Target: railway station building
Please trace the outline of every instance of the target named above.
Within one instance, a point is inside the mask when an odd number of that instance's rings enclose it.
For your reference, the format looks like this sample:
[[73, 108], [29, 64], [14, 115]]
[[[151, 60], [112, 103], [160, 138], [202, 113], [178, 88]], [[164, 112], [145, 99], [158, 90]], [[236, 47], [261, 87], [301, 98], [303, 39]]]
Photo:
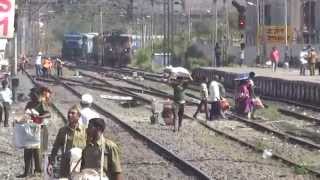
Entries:
[[[251, 63], [255, 63], [254, 59], [257, 55], [258, 50], [256, 48], [260, 46], [261, 55], [268, 55], [272, 47], [276, 46], [280, 49], [281, 55], [281, 60], [284, 62], [286, 49], [289, 57], [297, 60], [299, 52], [303, 46], [310, 45], [316, 48], [317, 51], [320, 51], [319, 47], [320, 39], [319, 37], [320, 33], [320, 1], [314, 0], [248, 0], [249, 4], [246, 4], [247, 9], [246, 14], [246, 57]], [[288, 48], [286, 48], [285, 36], [286, 22], [286, 16], [287, 18], [288, 40]], [[285, 8], [287, 2], [287, 9]], [[259, 22], [257, 18], [259, 15]]]

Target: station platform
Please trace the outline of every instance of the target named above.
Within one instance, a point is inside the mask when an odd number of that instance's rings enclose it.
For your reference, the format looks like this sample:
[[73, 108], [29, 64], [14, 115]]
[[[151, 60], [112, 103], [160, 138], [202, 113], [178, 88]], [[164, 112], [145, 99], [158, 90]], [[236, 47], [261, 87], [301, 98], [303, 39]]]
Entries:
[[255, 72], [256, 78], [254, 79], [256, 87], [255, 92], [261, 96], [280, 99], [291, 101], [299, 102], [312, 105], [316, 105], [320, 104], [320, 75], [318, 74], [318, 70], [316, 70], [316, 76], [309, 76], [309, 70], [306, 70], [306, 76], [300, 76], [298, 69], [289, 69], [278, 68], [276, 72], [272, 72], [271, 68], [242, 67], [221, 67], [217, 68], [209, 67], [199, 67], [201, 68], [194, 69], [192, 75], [195, 81], [203, 81], [204, 78], [208, 78], [210, 80], [215, 80], [219, 81], [224, 84], [224, 86], [231, 89], [235, 89], [237, 82], [234, 80], [242, 74], [251, 72]]
[[247, 67], [221, 67], [217, 68], [209, 67], [203, 67], [203, 69], [208, 69], [208, 70], [212, 69], [231, 73], [235, 73], [239, 74], [244, 73], [255, 72], [256, 76], [259, 77], [267, 77], [280, 79], [292, 81], [302, 81], [309, 82], [320, 83], [320, 76], [318, 72], [318, 70], [316, 70], [316, 75], [314, 76], [310, 76], [309, 70], [306, 70], [306, 75], [304, 76], [299, 75], [300, 71], [299, 69], [289, 69], [278, 68], [276, 72], [272, 72], [272, 69], [270, 68]]

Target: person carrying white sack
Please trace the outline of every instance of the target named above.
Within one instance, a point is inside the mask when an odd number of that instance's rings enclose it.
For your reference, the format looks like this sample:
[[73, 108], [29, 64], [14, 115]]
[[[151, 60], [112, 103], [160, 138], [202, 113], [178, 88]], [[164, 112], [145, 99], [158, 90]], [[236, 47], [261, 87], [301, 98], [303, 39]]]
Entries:
[[[46, 140], [47, 130], [45, 126], [46, 125], [43, 125], [45, 120], [51, 117], [50, 110], [49, 112], [48, 106], [48, 102], [49, 94], [46, 94], [49, 90], [45, 88], [32, 88], [29, 95], [30, 99], [25, 108], [26, 112], [28, 111], [32, 112], [30, 115], [31, 120], [33, 124], [39, 128], [41, 127], [41, 139], [40, 137], [38, 138], [42, 140], [41, 144], [40, 141], [36, 146], [28, 147], [29, 146], [24, 147], [24, 172], [16, 177], [19, 178], [24, 178], [31, 175], [35, 173], [36, 175], [41, 174], [42, 170], [41, 171], [40, 154], [40, 148], [45, 150]], [[32, 161], [34, 161], [34, 169], [31, 167]]]

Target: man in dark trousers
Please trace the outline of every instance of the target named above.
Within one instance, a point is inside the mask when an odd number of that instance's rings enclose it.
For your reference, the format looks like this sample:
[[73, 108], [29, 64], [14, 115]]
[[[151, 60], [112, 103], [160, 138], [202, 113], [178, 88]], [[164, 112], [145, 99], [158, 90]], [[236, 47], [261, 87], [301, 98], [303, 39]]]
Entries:
[[[176, 80], [172, 80], [169, 82], [172, 87], [173, 87], [174, 95], [174, 100], [173, 98], [174, 104], [174, 131], [178, 130], [179, 131], [182, 124], [183, 115], [184, 115], [185, 96], [185, 89], [186, 91], [188, 81], [187, 80], [183, 80], [183, 78], [179, 77], [178, 76]], [[178, 122], [178, 124], [176, 123]], [[177, 120], [178, 118], [178, 121]]]
[[9, 125], [8, 121], [9, 117], [9, 113], [10, 107], [12, 103], [12, 93], [9, 87], [8, 86], [8, 82], [5, 80], [3, 80], [1, 84], [2, 84], [2, 89], [0, 91], [0, 103], [1, 101], [0, 108], [0, 122], [2, 122], [2, 116], [4, 111], [5, 118], [4, 123], [4, 127], [8, 127]]
[[62, 60], [58, 58], [56, 60], [56, 65], [57, 75], [58, 77], [62, 77], [63, 73], [62, 72], [63, 64], [64, 64]]
[[216, 66], [219, 67], [221, 66], [221, 48], [219, 44], [220, 43], [216, 43], [215, 48], [215, 52], [216, 62]]

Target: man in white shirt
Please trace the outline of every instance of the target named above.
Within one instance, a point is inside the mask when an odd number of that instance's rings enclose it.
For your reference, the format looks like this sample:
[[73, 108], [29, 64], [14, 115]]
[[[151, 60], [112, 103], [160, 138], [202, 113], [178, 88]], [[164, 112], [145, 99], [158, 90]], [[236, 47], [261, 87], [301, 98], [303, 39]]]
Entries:
[[8, 88], [8, 83], [5, 79], [1, 84], [2, 84], [2, 89], [0, 91], [0, 122], [2, 122], [2, 118], [3, 110], [5, 114], [4, 127], [8, 127], [9, 125], [8, 121], [9, 117], [9, 113], [10, 107], [12, 103], [12, 92], [10, 88]]
[[219, 102], [221, 99], [223, 93], [224, 95], [224, 89], [223, 85], [216, 81], [211, 81], [208, 89], [209, 93], [208, 101], [209, 100], [211, 104], [211, 107], [209, 119], [212, 120], [213, 120], [214, 116], [219, 116], [219, 115], [223, 116], [220, 109]]
[[39, 77], [41, 76], [42, 72], [42, 54], [40, 51], [36, 57], [35, 65], [36, 71], [36, 76]]
[[239, 63], [240, 67], [243, 65], [245, 57], [245, 52], [246, 51], [242, 50], [240, 52], [240, 62]]
[[79, 122], [80, 124], [85, 126], [86, 128], [88, 125], [90, 120], [94, 118], [100, 118], [99, 114], [91, 109], [91, 106], [93, 102], [93, 97], [89, 94], [85, 94], [83, 95], [82, 95], [80, 104], [82, 109], [81, 110], [80, 112], [81, 114]]
[[305, 75], [305, 70], [307, 67], [308, 61], [307, 59], [308, 55], [309, 51], [308, 53], [308, 49], [309, 48], [305, 47], [301, 50], [300, 55], [300, 75], [306, 76]]
[[206, 120], [209, 120], [208, 111], [207, 113], [208, 109], [207, 107], [208, 91], [207, 85], [206, 83], [202, 83], [201, 85], [201, 89], [200, 93], [201, 97], [201, 101], [194, 115], [192, 116], [195, 118], [197, 118], [197, 114], [202, 110], [202, 107], [206, 116]]

